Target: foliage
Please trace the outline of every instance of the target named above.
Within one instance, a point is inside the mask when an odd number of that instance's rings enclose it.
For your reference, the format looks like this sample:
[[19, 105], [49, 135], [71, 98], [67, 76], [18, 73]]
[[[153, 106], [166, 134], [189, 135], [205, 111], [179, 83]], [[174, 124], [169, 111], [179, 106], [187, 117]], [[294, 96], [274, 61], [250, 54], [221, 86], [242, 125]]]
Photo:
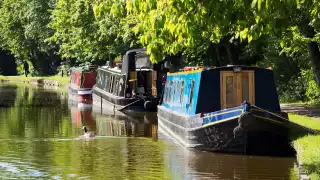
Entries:
[[312, 102], [317, 101], [317, 100], [320, 96], [318, 87], [314, 78], [313, 73], [311, 69], [306, 69], [308, 70], [302, 70], [301, 74], [303, 75], [301, 76], [305, 79], [306, 85], [306, 91], [305, 95], [306, 95], [308, 101]]
[[52, 47], [47, 44], [45, 40], [46, 38], [50, 37], [53, 31], [49, 28], [46, 27], [50, 19], [50, 15], [48, 10], [52, 8], [52, 4], [54, 0], [45, 1], [37, 0], [2, 0], [0, 8], [0, 31], [2, 42], [2, 48], [3, 48], [11, 52], [16, 58], [20, 62], [25, 61], [29, 61], [31, 66], [34, 66], [38, 73], [42, 74], [48, 71], [49, 65], [51, 62], [55, 61], [55, 57]]
[[[297, 157], [300, 162], [304, 165], [305, 171], [306, 169], [309, 175], [310, 175], [311, 179], [320, 179], [320, 154], [318, 150], [320, 145], [320, 135], [316, 135], [314, 136], [310, 135], [298, 139], [293, 142], [293, 146], [295, 149], [297, 153]], [[295, 114], [289, 113], [289, 119], [294, 122], [303, 126], [316, 130], [320, 130], [320, 123], [319, 119]]]
[[316, 135], [318, 136], [307, 136], [299, 139], [293, 142], [293, 145], [297, 152], [297, 157], [300, 162], [304, 165], [304, 169], [307, 171], [311, 178], [312, 179], [320, 179], [320, 165], [319, 167], [320, 161], [320, 152], [318, 151], [320, 144], [320, 135]]
[[[8, 51], [16, 57], [18, 69], [20, 73], [22, 61], [28, 60], [33, 75], [54, 74], [75, 65], [90, 63], [101, 65], [106, 61], [118, 58], [131, 48], [146, 47], [152, 61], [156, 63], [168, 55], [174, 55], [171, 64], [220, 66], [230, 64], [258, 65], [264, 67], [272, 67], [276, 73], [276, 78], [281, 98], [286, 101], [311, 100], [319, 97], [316, 85], [319, 85], [318, 78], [313, 78], [310, 70], [314, 65], [309, 62], [310, 56], [306, 49], [309, 42], [320, 42], [319, 4], [311, 0], [298, 1], [284, 0], [258, 0], [202, 1], [180, 0], [118, 0], [51, 0], [47, 1], [35, 0], [1, 0], [0, 5], [0, 48]], [[62, 58], [66, 65], [60, 65]]]
[[59, 53], [62, 58], [73, 58], [81, 63], [86, 61], [91, 62], [99, 60], [105, 60], [109, 59], [109, 55], [117, 55], [122, 54], [131, 47], [134, 46], [133, 35], [131, 30], [130, 32], [130, 23], [135, 21], [131, 16], [126, 17], [125, 1], [110, 1], [66, 0], [58, 0], [56, 6], [51, 15], [52, 20], [49, 25], [55, 32], [53, 36], [48, 39], [50, 42], [55, 43], [60, 46]]

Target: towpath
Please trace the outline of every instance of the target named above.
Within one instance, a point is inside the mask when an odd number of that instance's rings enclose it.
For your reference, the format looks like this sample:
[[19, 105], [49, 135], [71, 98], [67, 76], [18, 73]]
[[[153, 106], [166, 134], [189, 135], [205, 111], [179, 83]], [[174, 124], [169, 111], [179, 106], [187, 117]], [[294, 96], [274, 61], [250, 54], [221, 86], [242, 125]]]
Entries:
[[320, 110], [319, 108], [311, 107], [306, 106], [308, 105], [302, 104], [281, 104], [281, 111], [293, 113], [301, 115], [305, 115], [310, 117], [317, 118], [320, 120]]

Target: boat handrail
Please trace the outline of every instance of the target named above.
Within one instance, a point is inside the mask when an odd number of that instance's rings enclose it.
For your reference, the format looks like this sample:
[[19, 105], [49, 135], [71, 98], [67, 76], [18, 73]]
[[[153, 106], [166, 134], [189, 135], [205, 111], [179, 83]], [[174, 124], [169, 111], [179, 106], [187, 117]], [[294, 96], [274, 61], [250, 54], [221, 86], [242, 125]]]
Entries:
[[102, 67], [98, 69], [106, 72], [114, 73], [118, 73], [117, 74], [121, 73], [121, 68], [120, 70], [111, 68], [105, 68]]
[[261, 110], [266, 111], [266, 112], [271, 114], [275, 116], [284, 120], [289, 121], [289, 119], [283, 117], [271, 112], [266, 110], [254, 105], [251, 105], [251, 106]]
[[280, 116], [276, 114], [263, 109], [254, 105], [250, 105], [258, 109], [262, 110], [275, 116], [282, 119], [286, 120], [287, 122], [291, 122], [290, 123], [305, 129], [309, 131], [310, 132], [314, 133], [315, 134], [319, 134], [320, 132], [319, 130], [312, 129], [308, 127], [306, 127], [291, 121], [288, 119]]

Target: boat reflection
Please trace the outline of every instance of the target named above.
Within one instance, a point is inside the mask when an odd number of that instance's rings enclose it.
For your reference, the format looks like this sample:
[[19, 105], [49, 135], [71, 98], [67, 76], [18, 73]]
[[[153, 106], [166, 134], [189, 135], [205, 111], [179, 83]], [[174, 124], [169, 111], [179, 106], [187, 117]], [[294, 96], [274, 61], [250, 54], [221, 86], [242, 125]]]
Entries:
[[96, 122], [97, 130], [97, 134], [100, 136], [115, 136], [138, 137], [151, 137], [156, 139], [157, 137], [157, 124], [156, 117], [155, 113], [145, 113], [141, 118], [141, 114], [138, 116], [131, 116], [115, 114], [94, 114], [94, 115]]
[[[169, 169], [172, 173], [172, 179], [214, 179], [218, 180], [237, 179], [292, 179], [293, 174], [283, 172], [290, 172], [294, 168], [293, 166], [294, 158], [280, 157], [247, 156], [226, 154], [192, 150], [181, 148], [180, 145], [174, 143], [172, 148], [166, 150], [164, 157], [165, 164], [167, 164]], [[162, 139], [163, 134], [160, 129], [159, 139]], [[168, 139], [165, 141], [169, 141], [172, 139]]]
[[156, 113], [151, 113], [147, 112], [141, 113], [125, 114], [119, 111], [114, 111], [110, 110], [101, 112], [102, 111], [97, 110], [96, 107], [89, 104], [80, 104], [75, 101], [69, 100], [69, 108], [71, 112], [72, 122], [73, 126], [79, 129], [86, 125], [87, 130], [91, 132], [95, 132], [97, 136], [104, 136], [127, 137], [151, 137], [157, 140], [157, 118]]
[[96, 122], [92, 114], [92, 105], [90, 104], [79, 103], [75, 101], [69, 99], [68, 103], [69, 109], [71, 113], [71, 117], [73, 126], [79, 130], [83, 131], [82, 127], [86, 126], [87, 131], [91, 132], [95, 132], [96, 130]]

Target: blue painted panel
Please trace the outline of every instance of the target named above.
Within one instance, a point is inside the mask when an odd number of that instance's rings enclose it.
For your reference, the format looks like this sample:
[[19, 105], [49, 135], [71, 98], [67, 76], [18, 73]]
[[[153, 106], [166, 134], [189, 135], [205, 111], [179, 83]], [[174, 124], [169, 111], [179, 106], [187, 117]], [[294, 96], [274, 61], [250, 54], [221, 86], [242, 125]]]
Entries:
[[233, 108], [225, 109], [226, 110], [216, 111], [211, 113], [207, 113], [203, 114], [203, 125], [204, 125], [218, 121], [224, 120], [231, 119], [238, 117], [242, 114], [245, 108], [245, 105], [244, 105]]
[[[191, 115], [195, 115], [197, 105], [199, 89], [201, 77], [201, 71], [195, 71], [197, 72], [183, 73], [178, 73], [170, 75], [167, 76], [166, 81], [164, 92], [163, 101], [162, 106], [180, 113]], [[192, 83], [193, 85], [193, 94], [192, 91]], [[183, 83], [184, 84], [184, 88], [182, 88]], [[192, 96], [191, 98], [189, 97]]]
[[[226, 120], [230, 120], [238, 117], [245, 111], [249, 110], [247, 105], [246, 104], [233, 108], [229, 108], [224, 110], [212, 112], [213, 113], [207, 113], [203, 114], [203, 126], [220, 121]], [[278, 116], [279, 115], [274, 115], [263, 110], [258, 109], [254, 107], [250, 107], [251, 111], [254, 116], [258, 118], [262, 118], [262, 120], [264, 120], [272, 122], [276, 122], [281, 123], [285, 121], [285, 119]]]

